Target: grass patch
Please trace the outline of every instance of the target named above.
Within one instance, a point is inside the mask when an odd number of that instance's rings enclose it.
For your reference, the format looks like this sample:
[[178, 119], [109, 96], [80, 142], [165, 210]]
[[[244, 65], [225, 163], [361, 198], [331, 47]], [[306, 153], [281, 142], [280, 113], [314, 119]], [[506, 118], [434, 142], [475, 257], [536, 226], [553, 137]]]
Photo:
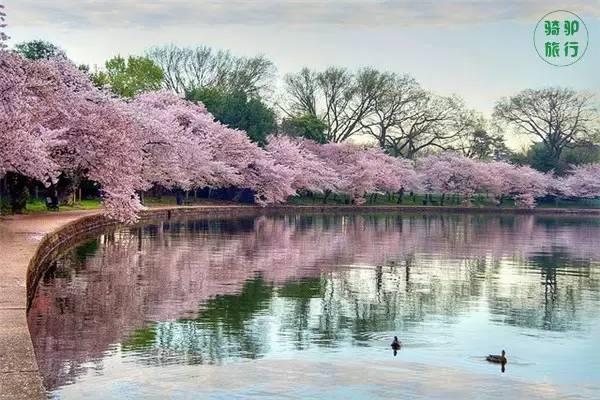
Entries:
[[[433, 194], [430, 196], [416, 194], [412, 195], [408, 194], [403, 195], [400, 203], [398, 194], [373, 194], [365, 197], [365, 205], [374, 205], [391, 206], [395, 205], [404, 206], [421, 206], [425, 205], [430, 206], [461, 207], [465, 206], [464, 199], [460, 196], [443, 196], [439, 194]], [[315, 194], [311, 196], [297, 196], [291, 197], [288, 201], [289, 204], [300, 205], [318, 205], [322, 204], [341, 205], [350, 205], [351, 201], [349, 196], [341, 194], [332, 194], [326, 197], [322, 194]], [[496, 203], [491, 199], [484, 196], [475, 196], [470, 203], [470, 207], [496, 207]], [[507, 208], [514, 207], [514, 202], [508, 199], [503, 202], [501, 208]]]
[[[379, 194], [366, 197], [365, 205], [383, 205], [390, 206], [394, 205], [407, 206], [424, 206], [465, 207], [464, 197], [459, 196], [444, 196], [442, 201], [442, 194], [433, 194], [430, 196], [405, 194], [400, 202], [398, 202], [398, 195]], [[539, 199], [536, 207], [543, 208], [575, 208], [588, 209], [600, 208], [600, 199], [576, 199], [572, 200], [564, 199]], [[349, 196], [343, 195], [331, 195], [327, 197], [326, 202], [324, 194], [315, 194], [311, 196], [299, 196], [291, 197], [288, 201], [289, 204], [300, 205], [319, 205], [323, 204], [338, 205], [351, 204]], [[514, 208], [515, 204], [514, 200], [505, 198], [499, 207], [492, 198], [482, 195], [475, 195], [468, 206], [475, 207]]]
[[[430, 196], [405, 194], [400, 202], [398, 202], [398, 195], [378, 194], [367, 196], [365, 204], [370, 205], [392, 206], [396, 205], [409, 207], [414, 206], [442, 206], [442, 197], [439, 193]], [[310, 196], [296, 196], [288, 198], [288, 204], [297, 205], [351, 205], [351, 200], [349, 196], [342, 194], [332, 194], [325, 198], [324, 194], [314, 194]], [[600, 199], [540, 199], [537, 203], [537, 208], [567, 208], [596, 209], [600, 208]], [[86, 199], [72, 205], [61, 205], [58, 212], [80, 210], [92, 210], [101, 208], [101, 199]], [[144, 206], [176, 206], [176, 196], [166, 195], [160, 197], [144, 196]], [[26, 214], [48, 212], [45, 202], [39, 198], [28, 201], [25, 211]], [[498, 207], [492, 199], [482, 195], [473, 197], [469, 207]], [[465, 207], [464, 199], [459, 196], [444, 196], [443, 207]], [[232, 203], [230, 202], [204, 199], [194, 199], [191, 195], [186, 205], [219, 204]], [[505, 198], [500, 208], [515, 208], [514, 200]], [[2, 214], [10, 214], [9, 204], [3, 201]]]
[[[58, 212], [62, 211], [85, 210], [90, 210], [97, 209], [101, 207], [101, 203], [99, 199], [85, 199], [71, 205], [61, 205]], [[37, 199], [33, 199], [35, 200], [28, 201], [26, 206], [25, 213], [31, 213], [48, 212], [45, 201]]]

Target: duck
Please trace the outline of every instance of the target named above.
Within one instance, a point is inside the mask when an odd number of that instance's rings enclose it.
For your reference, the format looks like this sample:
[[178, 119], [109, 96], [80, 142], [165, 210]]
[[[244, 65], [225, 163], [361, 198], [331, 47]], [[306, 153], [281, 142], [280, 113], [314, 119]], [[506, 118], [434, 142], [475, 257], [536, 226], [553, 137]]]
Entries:
[[391, 344], [392, 349], [397, 350], [399, 350], [401, 346], [401, 343], [397, 337], [398, 336], [394, 336], [394, 339]]
[[502, 350], [501, 355], [493, 355], [491, 354], [486, 357], [486, 359], [488, 362], [499, 363], [503, 364], [507, 363], [507, 360], [505, 350]]

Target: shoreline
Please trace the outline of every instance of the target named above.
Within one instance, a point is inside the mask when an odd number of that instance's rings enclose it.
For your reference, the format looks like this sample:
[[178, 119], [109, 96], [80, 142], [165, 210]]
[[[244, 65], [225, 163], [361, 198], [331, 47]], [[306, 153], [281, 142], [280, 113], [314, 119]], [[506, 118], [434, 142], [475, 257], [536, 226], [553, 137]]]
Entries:
[[[46, 395], [39, 373], [27, 323], [26, 313], [40, 280], [46, 272], [48, 261], [58, 254], [83, 240], [119, 226], [118, 222], [106, 219], [98, 210], [53, 212], [6, 216], [0, 216], [0, 267], [4, 275], [0, 283], [0, 399], [45, 399]], [[284, 214], [289, 213], [317, 214], [324, 213], [363, 213], [384, 212], [446, 214], [515, 214], [569, 216], [600, 216], [600, 209], [537, 208], [533, 209], [477, 207], [408, 206], [368, 205], [278, 205], [267, 207], [248, 205], [223, 205], [165, 206], [150, 208], [141, 212], [139, 224], [188, 218], [213, 216], [218, 217], [231, 217]]]

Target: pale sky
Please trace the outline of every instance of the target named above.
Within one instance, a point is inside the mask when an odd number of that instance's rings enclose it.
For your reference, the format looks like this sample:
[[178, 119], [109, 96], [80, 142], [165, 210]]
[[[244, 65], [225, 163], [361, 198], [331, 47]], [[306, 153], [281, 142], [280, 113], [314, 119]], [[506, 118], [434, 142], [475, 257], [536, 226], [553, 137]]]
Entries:
[[[567, 86], [600, 94], [600, 0], [556, 1], [533, 1], [489, 0], [468, 2], [459, 0], [419, 1], [385, 0], [256, 0], [252, 1], [180, 0], [143, 1], [131, 0], [0, 0], [6, 7], [8, 29], [12, 44], [33, 39], [48, 40], [62, 47], [75, 62], [96, 65], [115, 55], [143, 54], [149, 46], [172, 43], [191, 46], [200, 44], [229, 50], [238, 55], [263, 54], [274, 62], [280, 76], [307, 66], [318, 69], [333, 65], [355, 68], [366, 66], [412, 75], [426, 88], [443, 95], [456, 94], [464, 98], [468, 106], [489, 115], [496, 100], [524, 89], [548, 86]], [[565, 9], [580, 15], [589, 30], [589, 45], [585, 56], [571, 67], [553, 67], [539, 58], [533, 44], [533, 33], [536, 23], [545, 14], [556, 9]]]

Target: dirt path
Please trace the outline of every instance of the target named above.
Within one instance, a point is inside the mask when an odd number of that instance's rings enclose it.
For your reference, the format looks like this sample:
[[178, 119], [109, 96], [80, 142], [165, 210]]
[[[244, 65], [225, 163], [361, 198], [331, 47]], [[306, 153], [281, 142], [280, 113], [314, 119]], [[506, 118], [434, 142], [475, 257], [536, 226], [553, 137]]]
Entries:
[[26, 278], [29, 261], [34, 254], [43, 236], [80, 217], [98, 212], [97, 209], [92, 211], [80, 211], [0, 217], [0, 382], [0, 399], [41, 399], [46, 397], [39, 374], [26, 319]]

